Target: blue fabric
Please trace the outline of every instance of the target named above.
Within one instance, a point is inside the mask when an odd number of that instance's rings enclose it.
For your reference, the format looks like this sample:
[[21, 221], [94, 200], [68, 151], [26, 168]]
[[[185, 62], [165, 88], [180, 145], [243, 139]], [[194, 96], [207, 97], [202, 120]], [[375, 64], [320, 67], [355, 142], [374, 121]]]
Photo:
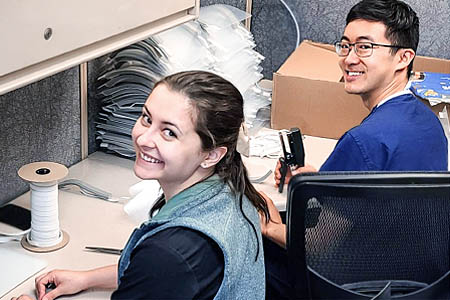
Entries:
[[[168, 201], [161, 209], [157, 215], [134, 231], [123, 251], [119, 263], [118, 278], [120, 287], [120, 279], [129, 265], [132, 251], [147, 238], [165, 229], [173, 227], [187, 227], [201, 232], [217, 243], [223, 253], [224, 261], [224, 277], [218, 292], [214, 299], [244, 299], [253, 300], [264, 299], [265, 291], [265, 279], [263, 249], [258, 214], [255, 208], [245, 196], [242, 205], [242, 209], [247, 217], [252, 223], [257, 232], [257, 236], [255, 236], [253, 229], [244, 217], [240, 209], [238, 198], [233, 194], [228, 185], [215, 175], [181, 192]], [[259, 253], [257, 257], [257, 247], [259, 247]]]
[[440, 171], [448, 169], [448, 159], [447, 140], [439, 120], [432, 111], [412, 94], [407, 94], [396, 97], [373, 109], [371, 113], [365, 118], [359, 126], [353, 128], [344, 134], [338, 142], [334, 150], [320, 169], [320, 171]]

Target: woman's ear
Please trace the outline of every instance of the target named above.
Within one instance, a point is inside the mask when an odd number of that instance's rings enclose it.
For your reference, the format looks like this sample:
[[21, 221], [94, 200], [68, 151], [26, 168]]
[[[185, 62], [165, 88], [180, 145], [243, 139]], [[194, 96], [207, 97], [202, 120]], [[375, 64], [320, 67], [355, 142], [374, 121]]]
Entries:
[[208, 154], [204, 161], [201, 163], [201, 167], [205, 169], [215, 165], [225, 156], [227, 152], [227, 148], [223, 146], [222, 147], [218, 147], [208, 152]]

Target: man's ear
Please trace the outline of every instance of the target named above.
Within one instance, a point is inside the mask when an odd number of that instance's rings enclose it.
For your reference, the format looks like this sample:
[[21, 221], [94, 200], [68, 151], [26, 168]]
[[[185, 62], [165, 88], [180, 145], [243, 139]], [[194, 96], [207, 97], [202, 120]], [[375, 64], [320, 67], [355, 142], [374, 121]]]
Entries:
[[218, 147], [208, 152], [208, 154], [204, 161], [201, 163], [201, 167], [204, 168], [208, 168], [215, 165], [225, 156], [227, 152], [227, 148], [223, 146], [222, 147]]
[[399, 49], [397, 53], [398, 61], [397, 70], [401, 70], [408, 67], [411, 62], [414, 58], [415, 57], [415, 53], [414, 50], [407, 48], [403, 48], [405, 49]]

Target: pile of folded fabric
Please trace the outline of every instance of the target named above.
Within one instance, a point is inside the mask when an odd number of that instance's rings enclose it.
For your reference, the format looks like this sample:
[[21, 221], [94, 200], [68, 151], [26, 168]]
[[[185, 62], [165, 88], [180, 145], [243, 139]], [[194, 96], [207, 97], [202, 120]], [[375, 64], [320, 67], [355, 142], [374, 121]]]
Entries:
[[132, 157], [135, 155], [131, 138], [131, 131], [142, 110], [143, 105], [157, 80], [167, 73], [166, 61], [166, 57], [153, 39], [146, 39], [111, 54], [107, 59], [98, 78], [97, 96], [102, 102], [102, 110], [99, 114], [97, 125], [97, 139], [101, 140], [100, 147], [127, 157]]

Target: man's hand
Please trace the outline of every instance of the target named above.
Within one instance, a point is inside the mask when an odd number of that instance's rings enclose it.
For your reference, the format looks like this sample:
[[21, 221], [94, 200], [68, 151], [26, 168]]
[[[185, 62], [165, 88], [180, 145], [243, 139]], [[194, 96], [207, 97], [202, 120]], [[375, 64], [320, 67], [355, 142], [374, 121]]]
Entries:
[[[278, 187], [280, 183], [281, 179], [281, 173], [280, 168], [281, 170], [281, 164], [279, 160], [277, 160], [277, 164], [275, 168], [274, 174], [275, 186]], [[292, 176], [292, 174], [290, 168], [287, 168], [287, 170], [284, 183], [287, 184]]]
[[[285, 184], [288, 184], [292, 176], [302, 173], [317, 172], [317, 169], [310, 165], [306, 165], [302, 167], [300, 167], [292, 171], [288, 168], [285, 179]], [[275, 186], [278, 187], [280, 183], [281, 177], [281, 171], [280, 173], [281, 164], [279, 160], [278, 159], [275, 169], [274, 174]]]

